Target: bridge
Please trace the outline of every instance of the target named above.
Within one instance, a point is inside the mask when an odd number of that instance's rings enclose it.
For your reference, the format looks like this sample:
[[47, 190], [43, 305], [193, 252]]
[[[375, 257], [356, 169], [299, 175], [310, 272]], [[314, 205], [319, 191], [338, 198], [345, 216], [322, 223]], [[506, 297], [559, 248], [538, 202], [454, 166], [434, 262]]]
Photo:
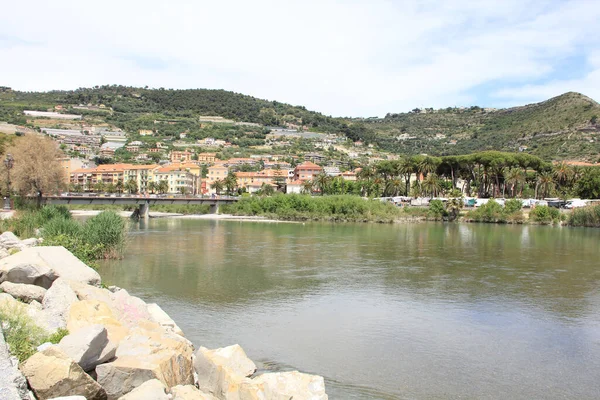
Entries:
[[150, 205], [165, 204], [190, 205], [206, 204], [210, 206], [210, 214], [218, 213], [219, 206], [223, 204], [233, 203], [238, 201], [237, 197], [222, 196], [212, 197], [180, 197], [170, 196], [135, 196], [127, 195], [123, 196], [115, 195], [94, 195], [85, 194], [81, 195], [55, 196], [47, 196], [43, 198], [43, 204], [64, 204], [87, 205], [137, 205], [139, 218], [147, 218], [149, 214]]

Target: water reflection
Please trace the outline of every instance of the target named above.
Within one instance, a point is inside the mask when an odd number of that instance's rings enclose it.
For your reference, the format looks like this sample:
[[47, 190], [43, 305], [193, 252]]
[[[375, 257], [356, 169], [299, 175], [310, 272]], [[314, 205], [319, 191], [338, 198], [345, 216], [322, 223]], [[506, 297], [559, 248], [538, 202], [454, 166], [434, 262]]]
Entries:
[[294, 368], [325, 375], [332, 399], [469, 398], [595, 398], [600, 391], [600, 307], [598, 259], [598, 230], [468, 224], [360, 225], [308, 224], [282, 224], [164, 219], [133, 226], [130, 246], [125, 260], [102, 264], [101, 273], [107, 283], [120, 285], [150, 301], [157, 301], [173, 316], [194, 343], [213, 347], [239, 341], [253, 359], [263, 361], [265, 368]]

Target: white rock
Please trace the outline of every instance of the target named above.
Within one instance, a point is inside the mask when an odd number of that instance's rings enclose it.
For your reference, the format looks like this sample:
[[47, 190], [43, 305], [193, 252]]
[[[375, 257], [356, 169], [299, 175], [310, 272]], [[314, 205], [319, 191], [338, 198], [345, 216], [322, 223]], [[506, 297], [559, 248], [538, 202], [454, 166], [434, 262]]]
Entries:
[[13, 233], [8, 231], [3, 233], [0, 236], [0, 246], [5, 248], [8, 249], [13, 248], [17, 248], [21, 246], [21, 240]]
[[184, 336], [183, 332], [164, 310], [157, 304], [153, 303], [147, 305], [147, 309], [152, 319], [158, 323], [166, 329], [171, 330], [175, 333], [181, 336]]
[[46, 288], [50, 287], [53, 281], [59, 277], [84, 283], [94, 285], [99, 285], [101, 281], [99, 274], [91, 268], [86, 265], [66, 249], [60, 246], [49, 246], [47, 247], [35, 247], [27, 248], [18, 253], [0, 260], [0, 282], [7, 281], [15, 283], [23, 283], [32, 284]]
[[119, 316], [119, 321], [124, 325], [132, 328], [137, 326], [140, 320], [153, 320], [148, 310], [146, 303], [138, 297], [130, 295], [126, 290], [122, 289], [111, 295], [112, 303], [112, 307]]
[[287, 399], [302, 400], [327, 400], [328, 396], [325, 392], [325, 386], [323, 377], [315, 375], [306, 374], [295, 371], [290, 372], [270, 373], [266, 373], [253, 379], [254, 382], [262, 386], [265, 394], [265, 400]]
[[67, 396], [65, 397], [58, 397], [50, 399], [48, 400], [85, 400], [87, 399], [83, 396]]
[[42, 302], [42, 307], [56, 320], [57, 325], [64, 328], [67, 324], [67, 319], [71, 305], [79, 300], [69, 284], [68, 281], [63, 278], [58, 278], [53, 282], [51, 287], [47, 291]]
[[210, 350], [202, 347], [200, 350], [206, 356], [219, 365], [229, 368], [237, 374], [248, 377], [252, 375], [257, 369], [255, 364], [247, 356], [243, 349], [238, 343], [227, 347]]
[[37, 351], [40, 352], [41, 352], [52, 346], [54, 346], [54, 344], [50, 342], [45, 342], [37, 347]]
[[10, 255], [8, 251], [5, 248], [1, 247], [0, 248], [0, 259], [7, 257]]
[[41, 240], [36, 238], [28, 238], [30, 239], [25, 239], [22, 241], [21, 242], [21, 248], [34, 247], [40, 244], [41, 242]]
[[166, 393], [166, 389], [162, 382], [157, 379], [152, 379], [145, 382], [141, 385], [133, 390], [129, 393], [119, 398], [119, 400], [169, 400], [169, 397]]
[[0, 283], [0, 289], [5, 292], [9, 294], [15, 298], [27, 303], [34, 301], [41, 302], [45, 295], [47, 289], [37, 286], [28, 284], [14, 283], [7, 281]]
[[98, 365], [108, 361], [114, 358], [116, 351], [116, 346], [109, 341], [106, 328], [101, 325], [93, 325], [88, 327], [80, 329], [75, 332], [63, 337], [57, 346], [59, 348], [72, 359], [85, 371], [91, 371]]
[[218, 400], [217, 398], [209, 394], [201, 392], [199, 389], [192, 385], [178, 385], [171, 389], [172, 400]]

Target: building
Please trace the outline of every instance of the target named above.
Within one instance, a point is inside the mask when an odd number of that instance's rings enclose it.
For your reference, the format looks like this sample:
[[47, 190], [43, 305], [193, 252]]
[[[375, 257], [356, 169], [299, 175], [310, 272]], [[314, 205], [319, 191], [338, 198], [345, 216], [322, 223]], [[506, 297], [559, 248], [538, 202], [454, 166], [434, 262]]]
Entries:
[[218, 180], [222, 180], [227, 176], [229, 172], [229, 168], [228, 167], [224, 165], [219, 163], [209, 167], [208, 170], [207, 177], [207, 181], [209, 185], [214, 182]]
[[138, 153], [141, 147], [133, 145], [128, 145], [124, 148], [126, 148], [126, 150], [132, 153]]
[[89, 167], [89, 161], [83, 159], [77, 158], [72, 158], [66, 157], [64, 158], [60, 158], [59, 161], [64, 172], [64, 178], [66, 183], [70, 183], [70, 177], [72, 171], [84, 169]]
[[340, 174], [340, 170], [338, 167], [334, 166], [327, 166], [323, 168], [323, 169], [326, 175], [333, 177], [339, 176]]
[[309, 161], [307, 161], [298, 165], [294, 170], [294, 179], [292, 180], [297, 180], [304, 181], [313, 179], [316, 175], [318, 175], [324, 170], [319, 166]]
[[344, 180], [351, 181], [356, 181], [357, 179], [356, 173], [351, 171], [346, 171], [342, 173], [341, 174], [341, 175]]
[[272, 184], [277, 188], [278, 184], [283, 185], [288, 179], [288, 170], [280, 170], [266, 169], [258, 172], [236, 172], [235, 174], [237, 179], [238, 187], [242, 188], [246, 188], [252, 193], [248, 188], [253, 185], [258, 185], [260, 187], [263, 183]]
[[24, 110], [23, 113], [28, 116], [35, 117], [40, 117], [45, 118], [56, 119], [75, 120], [82, 119], [82, 115], [68, 114], [63, 114], [56, 112], [48, 112], [28, 110]]
[[140, 136], [153, 136], [154, 134], [153, 130], [145, 129], [140, 129], [138, 132]]
[[317, 153], [308, 153], [304, 155], [304, 159], [305, 161], [318, 162], [323, 162], [325, 161], [327, 157]]
[[124, 142], [108, 142], [103, 144], [100, 148], [100, 152], [98, 153], [102, 156], [107, 157], [112, 157], [117, 149], [124, 147]]
[[292, 180], [294, 181], [289, 181], [286, 186], [286, 194], [295, 193], [299, 194], [302, 193], [303, 189], [303, 182], [299, 180]]
[[145, 193], [149, 192], [149, 183], [154, 181], [154, 171], [160, 166], [153, 164], [149, 165], [127, 165], [124, 169], [124, 182], [132, 181], [136, 182], [137, 187], [139, 193]]
[[180, 163], [191, 162], [193, 153], [186, 150], [187, 151], [180, 151], [172, 150], [170, 154], [170, 161], [173, 163], [179, 162]]
[[214, 163], [216, 160], [216, 153], [199, 153], [198, 156], [198, 162], [205, 163]]
[[182, 167], [165, 166], [156, 169], [153, 174], [154, 182], [157, 184], [163, 181], [168, 183], [168, 193], [195, 194], [197, 193], [197, 185], [198, 179], [188, 170]]
[[105, 140], [109, 142], [125, 142], [127, 141], [127, 137], [125, 133], [124, 132], [116, 131], [100, 131], [99, 134]]

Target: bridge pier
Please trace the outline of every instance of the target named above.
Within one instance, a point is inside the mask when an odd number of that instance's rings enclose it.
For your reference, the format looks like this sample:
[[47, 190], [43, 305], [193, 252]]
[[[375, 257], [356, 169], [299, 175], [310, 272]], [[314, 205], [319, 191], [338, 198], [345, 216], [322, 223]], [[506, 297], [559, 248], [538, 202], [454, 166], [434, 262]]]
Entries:
[[218, 214], [219, 208], [219, 204], [220, 203], [216, 202], [212, 204], [210, 204], [209, 213], [210, 214]]
[[149, 217], [149, 211], [150, 207], [149, 202], [145, 202], [147, 203], [140, 204], [138, 210], [138, 214], [140, 219], [148, 219]]

